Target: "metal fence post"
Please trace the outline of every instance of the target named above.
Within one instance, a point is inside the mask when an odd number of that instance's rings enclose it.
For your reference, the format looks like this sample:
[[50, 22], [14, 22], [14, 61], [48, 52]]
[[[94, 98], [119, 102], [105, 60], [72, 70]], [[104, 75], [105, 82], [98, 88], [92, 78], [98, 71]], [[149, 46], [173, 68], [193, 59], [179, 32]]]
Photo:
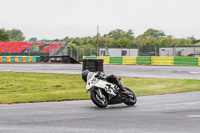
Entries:
[[32, 46], [29, 46], [29, 57], [30, 55], [30, 47]]
[[84, 46], [82, 44], [81, 46], [83, 49], [83, 57], [84, 55]]
[[105, 46], [104, 51], [105, 49], [105, 55], [103, 56], [107, 56], [106, 51], [107, 53], [107, 46], [104, 42], [103, 45]]
[[157, 56], [157, 46], [154, 42], [155, 50], [155, 56]]
[[49, 46], [48, 45], [49, 49], [49, 56], [51, 56], [51, 47]]
[[66, 45], [65, 50], [65, 55], [69, 54], [68, 53], [68, 51], [66, 50], [68, 50]]
[[[51, 47], [49, 46], [48, 45], [49, 49], [49, 57], [51, 56]], [[51, 64], [51, 59], [49, 58], [49, 64], [50, 62]]]
[[138, 55], [139, 57], [140, 47], [136, 42], [136, 44], [138, 47]]
[[177, 45], [173, 44], [173, 52], [174, 58], [176, 55], [176, 46]]
[[119, 44], [121, 48], [121, 57], [122, 55], [122, 46], [123, 45]]
[[194, 43], [192, 43], [192, 44], [194, 48], [194, 58], [195, 56], [196, 48]]
[[76, 46], [77, 48], [77, 61], [79, 61], [79, 50], [78, 46]]
[[73, 59], [72, 55], [73, 57], [72, 51], [73, 53], [72, 48], [70, 45], [71, 51], [71, 56]]
[[92, 56], [92, 49], [90, 45], [90, 56]]
[[95, 44], [97, 51], [96, 50], [97, 53], [97, 57], [98, 55], [98, 46]]

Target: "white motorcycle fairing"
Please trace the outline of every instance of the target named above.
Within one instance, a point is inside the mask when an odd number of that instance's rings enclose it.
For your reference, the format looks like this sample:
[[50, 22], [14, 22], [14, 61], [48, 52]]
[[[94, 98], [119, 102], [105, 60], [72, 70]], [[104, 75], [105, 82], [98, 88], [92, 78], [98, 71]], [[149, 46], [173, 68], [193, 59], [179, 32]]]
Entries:
[[116, 89], [114, 89], [118, 86], [112, 84], [112, 83], [107, 82], [101, 79], [96, 78], [95, 75], [89, 80], [88, 81], [86, 84], [86, 90], [90, 92], [91, 91], [96, 87], [96, 88], [100, 88], [103, 89], [108, 93], [114, 96], [116, 96]]

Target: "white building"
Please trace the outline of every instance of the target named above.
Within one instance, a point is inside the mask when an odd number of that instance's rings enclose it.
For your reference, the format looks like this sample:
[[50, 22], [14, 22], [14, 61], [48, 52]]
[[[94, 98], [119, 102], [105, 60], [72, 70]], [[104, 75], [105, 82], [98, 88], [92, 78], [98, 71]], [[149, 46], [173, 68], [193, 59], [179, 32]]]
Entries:
[[114, 56], [112, 57], [121, 56], [132, 56], [133, 57], [138, 56], [138, 49], [134, 48], [121, 48], [123, 49], [119, 48], [99, 48], [99, 56]]
[[198, 57], [200, 56], [200, 47], [198, 46], [194, 47], [163, 47], [159, 48], [159, 56], [187, 56], [191, 55], [195, 53], [195, 56]]

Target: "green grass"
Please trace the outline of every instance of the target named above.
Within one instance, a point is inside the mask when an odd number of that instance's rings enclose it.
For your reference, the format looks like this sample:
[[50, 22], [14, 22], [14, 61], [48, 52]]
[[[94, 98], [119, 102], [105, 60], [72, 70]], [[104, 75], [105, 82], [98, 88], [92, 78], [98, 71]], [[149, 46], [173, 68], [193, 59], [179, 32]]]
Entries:
[[[6, 72], [0, 72], [0, 103], [15, 103], [34, 102], [53, 101], [72, 100], [76, 100], [89, 99], [89, 95], [85, 89], [85, 84], [82, 79], [80, 75], [75, 75], [53, 74], [48, 74], [28, 73]], [[123, 85], [128, 87], [134, 91], [137, 97], [138, 96], [151, 95], [162, 94], [175, 93], [195, 91], [200, 91], [200, 80], [180, 79], [155, 79], [133, 78], [122, 78]]]
[[200, 91], [200, 80], [186, 79], [158, 79], [132, 78], [124, 78], [123, 84], [128, 87], [135, 92], [137, 96], [152, 95], [164, 94], [175, 93], [179, 93], [196, 91]]

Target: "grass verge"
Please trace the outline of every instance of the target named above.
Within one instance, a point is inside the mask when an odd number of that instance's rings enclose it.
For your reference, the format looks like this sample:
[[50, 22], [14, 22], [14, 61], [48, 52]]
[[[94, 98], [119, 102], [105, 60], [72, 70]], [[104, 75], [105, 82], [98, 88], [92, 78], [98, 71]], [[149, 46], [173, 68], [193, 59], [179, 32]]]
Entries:
[[[53, 101], [74, 100], [78, 100], [89, 99], [89, 95], [85, 89], [85, 85], [80, 75], [75, 75], [53, 74], [44, 74], [32, 73], [4, 72], [0, 72], [0, 104], [7, 103], [14, 103], [37, 102]], [[123, 78], [122, 81], [123, 85], [131, 89], [135, 92], [136, 96], [152, 95], [161, 94], [176, 93], [196, 91], [200, 91], [200, 80], [184, 79], [155, 79], [133, 78]]]

